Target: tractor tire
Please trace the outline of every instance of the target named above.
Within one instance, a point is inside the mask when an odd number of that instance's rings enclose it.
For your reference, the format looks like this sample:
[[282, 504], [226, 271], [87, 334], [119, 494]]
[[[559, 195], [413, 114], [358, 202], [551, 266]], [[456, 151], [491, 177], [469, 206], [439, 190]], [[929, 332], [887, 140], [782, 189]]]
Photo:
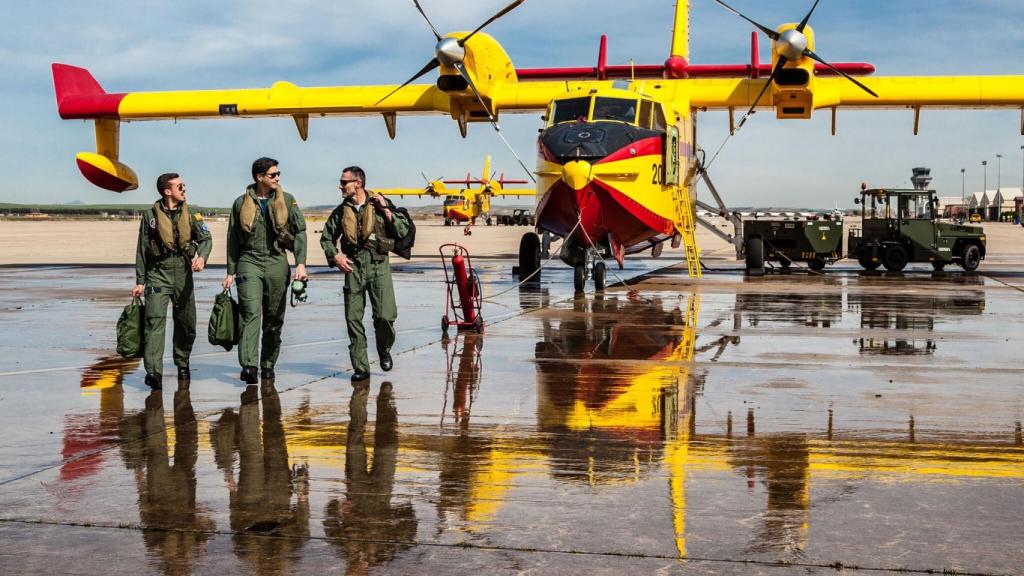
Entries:
[[598, 262], [594, 264], [593, 276], [595, 291], [600, 292], [604, 291], [606, 287], [606, 266], [604, 262]]
[[977, 245], [972, 244], [965, 247], [961, 259], [961, 267], [966, 271], [971, 272], [977, 269], [981, 260], [981, 252]]
[[582, 293], [585, 289], [586, 273], [585, 266], [581, 264], [574, 266], [574, 291], [577, 293]]
[[519, 249], [519, 265], [518, 270], [520, 281], [524, 281], [528, 279], [531, 282], [540, 282], [540, 276], [541, 257], [540, 252], [540, 239], [538, 235], [531, 232], [524, 234], [521, 238]]
[[903, 246], [897, 245], [892, 245], [885, 249], [882, 258], [882, 263], [885, 268], [890, 271], [897, 272], [903, 270], [907, 265], [909, 258], [907, 251]]
[[749, 237], [746, 241], [746, 260], [745, 258], [746, 272], [749, 275], [764, 275], [764, 245], [763, 240], [759, 237]]

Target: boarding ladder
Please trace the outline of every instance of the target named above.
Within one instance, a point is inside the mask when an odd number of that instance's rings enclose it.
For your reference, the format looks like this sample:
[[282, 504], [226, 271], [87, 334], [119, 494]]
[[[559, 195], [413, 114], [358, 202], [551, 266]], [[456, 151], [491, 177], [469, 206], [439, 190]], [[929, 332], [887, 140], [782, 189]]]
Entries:
[[681, 237], [687, 263], [689, 277], [702, 277], [699, 258], [700, 250], [696, 243], [695, 232], [695, 217], [688, 187], [684, 186], [677, 186], [673, 192], [675, 216], [674, 226]]

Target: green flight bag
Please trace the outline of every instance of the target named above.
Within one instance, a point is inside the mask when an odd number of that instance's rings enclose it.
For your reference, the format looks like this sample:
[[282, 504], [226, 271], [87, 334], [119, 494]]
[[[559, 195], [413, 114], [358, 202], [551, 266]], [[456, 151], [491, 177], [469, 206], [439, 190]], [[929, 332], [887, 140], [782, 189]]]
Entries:
[[234, 345], [238, 344], [240, 335], [238, 327], [239, 321], [238, 305], [232, 297], [229, 288], [216, 296], [208, 326], [208, 341], [215, 346], [222, 346], [226, 351], [230, 351]]
[[116, 326], [117, 344], [116, 351], [124, 358], [142, 357], [144, 350], [145, 311], [144, 304], [139, 297], [133, 297], [133, 301], [123, 309]]

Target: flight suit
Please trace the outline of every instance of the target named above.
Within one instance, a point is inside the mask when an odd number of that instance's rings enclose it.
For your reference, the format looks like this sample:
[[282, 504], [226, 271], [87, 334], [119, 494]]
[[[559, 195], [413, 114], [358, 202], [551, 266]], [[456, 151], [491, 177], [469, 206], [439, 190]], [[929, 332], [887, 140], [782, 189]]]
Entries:
[[370, 299], [378, 355], [389, 352], [395, 341], [394, 323], [397, 318], [397, 309], [388, 253], [395, 239], [403, 238], [410, 228], [405, 216], [393, 210], [393, 220], [389, 223], [381, 210], [374, 210], [374, 223], [371, 230], [360, 224], [358, 238], [346, 241], [343, 232], [343, 221], [346, 211], [356, 215], [356, 220], [362, 222], [362, 213], [369, 205], [369, 200], [359, 208], [351, 199], [347, 199], [329, 215], [320, 240], [329, 265], [334, 266], [334, 258], [339, 252], [339, 247], [352, 262], [353, 271], [345, 275], [344, 298], [347, 329], [350, 341], [349, 348], [350, 360], [355, 372], [369, 373], [369, 365], [366, 336], [363, 321], [367, 293]]
[[[258, 203], [254, 185], [250, 185], [244, 194], [234, 201], [229, 222], [227, 260], [227, 274], [235, 276], [240, 306], [238, 359], [242, 367], [253, 366], [274, 369], [280, 350], [281, 337], [290, 283], [290, 268], [286, 252], [292, 250], [296, 264], [306, 264], [306, 223], [293, 196], [279, 188], [269, 199], [267, 212], [261, 208], [256, 210], [251, 233], [246, 233], [241, 222], [242, 207], [247, 195]], [[269, 202], [275, 202], [277, 194], [283, 194], [288, 213], [287, 227], [294, 238], [292, 247], [282, 245], [269, 208]], [[262, 327], [262, 346], [259, 340]]]
[[[178, 219], [182, 213], [182, 207], [172, 211], [165, 208], [161, 201], [152, 209], [145, 212], [140, 224], [136, 257], [136, 284], [145, 285], [145, 312], [144, 365], [147, 373], [162, 374], [167, 306], [171, 303], [174, 327], [173, 336], [173, 362], [178, 368], [188, 367], [190, 355], [196, 335], [196, 312], [191, 262], [195, 254], [207, 260], [212, 248], [212, 238], [207, 226], [198, 212], [189, 210], [191, 225], [191, 241], [185, 249], [177, 247], [179, 238]], [[155, 209], [160, 209], [170, 220], [173, 226], [175, 249], [169, 249], [159, 238]]]

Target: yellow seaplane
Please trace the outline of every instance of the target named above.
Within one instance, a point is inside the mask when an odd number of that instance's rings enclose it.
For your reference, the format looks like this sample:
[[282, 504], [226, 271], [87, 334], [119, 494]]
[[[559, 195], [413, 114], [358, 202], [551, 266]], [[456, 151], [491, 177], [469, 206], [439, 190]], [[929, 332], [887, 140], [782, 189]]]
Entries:
[[[506, 189], [505, 185], [515, 185], [528, 184], [528, 180], [506, 179], [503, 172], [495, 179], [491, 169], [491, 158], [489, 154], [485, 159], [481, 177], [473, 177], [471, 173], [467, 173], [465, 179], [459, 180], [439, 178], [428, 182], [424, 188], [395, 188], [377, 189], [373, 191], [386, 195], [407, 196], [405, 195], [419, 196], [428, 195], [434, 198], [443, 197], [443, 213], [445, 226], [457, 225], [461, 223], [475, 224], [477, 218], [483, 218], [487, 225], [494, 223], [491, 214], [491, 198], [506, 196], [536, 196], [536, 189]], [[466, 186], [456, 191], [445, 187], [454, 184]]]
[[[778, 120], [810, 119], [815, 113], [831, 114], [833, 133], [839, 109], [902, 108], [914, 114], [915, 133], [922, 110], [937, 108], [985, 109], [990, 108], [1024, 109], [1024, 76], [874, 76], [855, 79], [852, 74], [870, 72], [870, 66], [843, 67], [829, 62], [816, 52], [816, 36], [808, 24], [819, 0], [800, 21], [768, 28], [719, 0], [715, 2], [743, 18], [771, 40], [771, 66], [761, 66], [754, 51], [749, 66], [708, 70], [689, 64], [689, 1], [677, 0], [669, 56], [664, 65], [627, 80], [615, 80], [600, 51], [598, 66], [577, 78], [578, 69], [518, 70], [498, 40], [480, 30], [525, 2], [515, 0], [473, 30], [440, 34], [416, 0], [412, 1], [436, 37], [431, 60], [401, 85], [302, 87], [282, 80], [269, 88], [108, 94], [87, 70], [62, 64], [52, 65], [59, 114], [66, 119], [95, 120], [97, 151], [77, 154], [79, 168], [92, 183], [119, 192], [137, 187], [136, 174], [119, 160], [119, 133], [122, 122], [166, 119], [292, 116], [302, 140], [307, 138], [311, 118], [380, 114], [390, 137], [396, 137], [398, 115], [435, 114], [451, 117], [464, 137], [470, 123], [489, 122], [500, 134], [499, 117], [505, 113], [541, 113], [543, 123], [538, 137], [536, 231], [563, 238], [559, 257], [575, 269], [575, 288], [582, 289], [590, 276], [598, 290], [605, 286], [605, 257], [615, 258], [621, 268], [625, 254], [668, 239], [684, 245], [689, 275], [700, 276], [699, 251], [693, 235], [696, 223], [694, 187], [706, 175], [697, 138], [699, 111], [728, 111], [731, 126], [738, 128], [756, 110], [773, 110]], [[524, 234], [519, 247], [519, 272], [524, 278], [539, 278], [541, 243], [537, 232]], [[414, 81], [436, 70], [436, 81], [420, 84]], [[729, 238], [738, 248], [743, 240], [738, 229]], [[738, 124], [731, 121], [736, 110], [745, 111]], [[718, 211], [727, 213], [720, 199]]]

